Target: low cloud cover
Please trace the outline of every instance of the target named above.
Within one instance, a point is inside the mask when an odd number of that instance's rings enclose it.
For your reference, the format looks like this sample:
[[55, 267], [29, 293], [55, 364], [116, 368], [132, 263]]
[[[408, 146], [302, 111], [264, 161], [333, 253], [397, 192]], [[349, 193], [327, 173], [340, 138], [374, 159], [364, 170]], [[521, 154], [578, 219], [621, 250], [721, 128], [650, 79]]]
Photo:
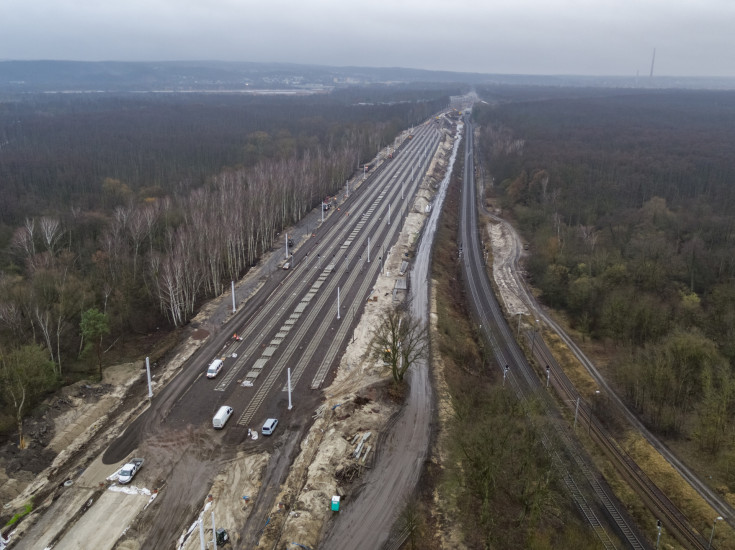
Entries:
[[273, 0], [262, 2], [227, 0], [130, 0], [123, 2], [100, 2], [96, 0], [5, 0], [0, 8], [0, 59], [46, 59], [155, 61], [160, 60], [212, 60], [302, 63], [345, 66], [405, 67], [491, 73], [522, 74], [643, 75], [649, 74], [652, 54], [656, 47], [655, 74], [663, 76], [735, 76], [735, 36], [730, 27], [735, 18], [735, 2], [724, 0], [592, 0], [521, 0], [493, 3], [470, 0], [313, 1]]

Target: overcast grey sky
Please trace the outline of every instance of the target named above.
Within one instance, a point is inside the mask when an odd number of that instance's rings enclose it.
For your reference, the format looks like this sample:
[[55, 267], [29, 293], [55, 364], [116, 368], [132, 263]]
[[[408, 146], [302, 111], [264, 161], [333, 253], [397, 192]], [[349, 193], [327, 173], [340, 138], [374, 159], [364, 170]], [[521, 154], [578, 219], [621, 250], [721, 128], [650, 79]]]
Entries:
[[494, 73], [533, 74], [628, 75], [649, 74], [652, 52], [656, 48], [655, 74], [674, 76], [735, 76], [735, 0], [391, 0], [0, 0], [0, 59], [147, 60], [211, 60], [312, 63], [329, 65], [388, 66]]

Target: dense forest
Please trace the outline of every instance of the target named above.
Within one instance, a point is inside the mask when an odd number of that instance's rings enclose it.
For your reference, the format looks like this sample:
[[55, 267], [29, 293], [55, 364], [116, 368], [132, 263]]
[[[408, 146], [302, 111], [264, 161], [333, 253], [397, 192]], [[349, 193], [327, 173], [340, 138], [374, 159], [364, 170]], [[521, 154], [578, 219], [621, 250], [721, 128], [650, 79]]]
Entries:
[[702, 457], [717, 458], [710, 466], [722, 474], [719, 479], [735, 489], [731, 463], [735, 454], [735, 370], [735, 159], [731, 145], [735, 142], [735, 94], [731, 92], [579, 90], [490, 88], [479, 91], [486, 102], [473, 111], [481, 129], [481, 157], [495, 184], [488, 189], [489, 198], [515, 219], [531, 246], [525, 266], [544, 303], [563, 312], [574, 330], [605, 345], [611, 356], [609, 369], [621, 393], [655, 431], [695, 448]]
[[116, 179], [141, 198], [160, 197], [202, 186], [212, 174], [226, 167], [250, 167], [261, 161], [291, 157], [298, 158], [306, 152], [330, 155], [332, 151], [347, 147], [351, 149], [355, 166], [369, 158], [401, 129], [419, 121], [439, 104], [415, 99], [419, 92], [410, 89], [356, 88], [333, 93], [291, 97], [260, 95], [197, 94], [51, 95], [22, 96], [0, 103], [0, 177], [4, 199], [0, 205], [0, 219], [4, 225], [17, 226], [26, 217], [65, 206], [89, 210], [110, 206], [128, 198], [119, 187], [102, 188], [100, 181]]
[[294, 97], [208, 94], [44, 95], [17, 96], [0, 104], [0, 300], [0, 433], [10, 431], [46, 391], [102, 368], [102, 352], [161, 327], [177, 327], [187, 322], [205, 299], [221, 294], [230, 280], [239, 278], [274, 242], [276, 235], [308, 212], [407, 127], [417, 123], [448, 104], [449, 88], [373, 87]]

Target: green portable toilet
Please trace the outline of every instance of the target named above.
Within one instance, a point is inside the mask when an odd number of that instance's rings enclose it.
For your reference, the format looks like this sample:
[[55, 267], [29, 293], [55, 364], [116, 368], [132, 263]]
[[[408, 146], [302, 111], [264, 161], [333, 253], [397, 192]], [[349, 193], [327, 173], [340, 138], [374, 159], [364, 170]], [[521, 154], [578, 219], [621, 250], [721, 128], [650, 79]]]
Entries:
[[335, 512], [339, 512], [340, 500], [340, 496], [334, 496], [332, 497], [331, 506], [331, 510]]

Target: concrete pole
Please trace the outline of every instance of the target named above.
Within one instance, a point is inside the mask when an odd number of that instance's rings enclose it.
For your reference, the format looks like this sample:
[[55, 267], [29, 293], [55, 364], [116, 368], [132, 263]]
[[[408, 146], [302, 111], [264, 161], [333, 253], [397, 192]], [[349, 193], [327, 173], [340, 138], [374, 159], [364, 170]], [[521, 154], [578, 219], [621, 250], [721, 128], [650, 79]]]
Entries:
[[199, 523], [200, 548], [202, 550], [206, 550], [206, 546], [204, 532], [203, 521], [200, 517], [198, 524]]
[[367, 263], [370, 263], [370, 237], [368, 237], [367, 250]]
[[575, 412], [574, 423], [574, 429], [576, 430], [577, 421], [578, 417], [579, 406], [580, 402], [580, 397], [577, 397], [576, 402]]
[[391, 205], [389, 202], [388, 207], [388, 216], [387, 225], [390, 225], [391, 213]]
[[708, 550], [711, 548], [716, 524], [718, 521], [722, 521], [724, 518], [721, 516], [719, 516], [714, 519], [712, 531], [709, 540], [708, 546]]
[[337, 320], [340, 320], [340, 287], [338, 287], [337, 290]]
[[213, 546], [214, 550], [217, 550], [216, 530], [215, 523], [215, 519], [214, 510], [211, 515], [212, 521], [213, 541]]
[[349, 180], [346, 180], [346, 198], [350, 197], [349, 196]]
[[288, 388], [288, 399], [289, 403], [288, 406], [288, 410], [292, 409], [291, 388], [291, 375], [290, 368], [288, 368], [287, 371], [287, 376], [288, 384], [287, 382]]
[[233, 315], [236, 311], [236, 307], [235, 292], [234, 279], [231, 283], [232, 304], [232, 311]]
[[322, 199], [321, 204], [321, 222], [325, 221], [324, 220], [324, 202]]
[[550, 368], [547, 364], [546, 368], [546, 372], [547, 378], [546, 388], [548, 388], [550, 383]]
[[287, 261], [289, 257], [288, 244], [288, 235], [286, 232], [285, 237], [285, 247], [286, 259]]
[[149, 357], [146, 357], [147, 382], [148, 384], [148, 398], [150, 399], [153, 397], [152, 386], [151, 378], [150, 367]]
[[520, 330], [521, 318], [522, 313], [520, 312], [516, 315], [518, 315], [517, 336], [517, 339], [519, 339]]

